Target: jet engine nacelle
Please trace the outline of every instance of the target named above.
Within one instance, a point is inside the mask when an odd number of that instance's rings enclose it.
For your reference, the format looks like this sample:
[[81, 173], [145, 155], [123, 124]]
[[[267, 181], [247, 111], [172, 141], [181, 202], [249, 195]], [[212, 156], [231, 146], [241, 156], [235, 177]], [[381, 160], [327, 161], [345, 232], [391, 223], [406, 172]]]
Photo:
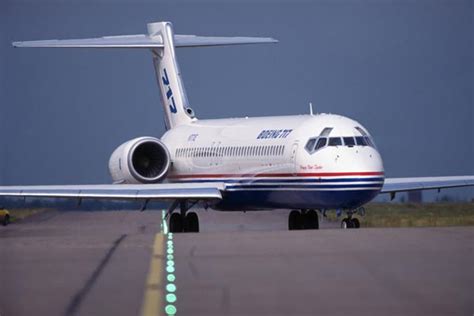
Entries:
[[171, 162], [169, 152], [165, 145], [158, 139], [153, 137], [140, 137], [126, 142], [118, 147], [112, 154], [109, 160], [109, 171], [114, 183], [128, 183], [132, 184], [143, 183], [157, 183], [164, 180], [169, 170]]

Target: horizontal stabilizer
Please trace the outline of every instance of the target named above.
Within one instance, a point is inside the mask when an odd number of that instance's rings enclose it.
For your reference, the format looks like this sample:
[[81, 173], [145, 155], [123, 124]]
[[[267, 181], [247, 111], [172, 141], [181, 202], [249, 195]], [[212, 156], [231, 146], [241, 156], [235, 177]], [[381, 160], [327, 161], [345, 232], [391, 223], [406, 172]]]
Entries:
[[[139, 35], [109, 36], [105, 37], [84, 39], [48, 40], [13, 42], [13, 47], [41, 47], [64, 48], [160, 48], [164, 47], [162, 36], [150, 36], [141, 34]], [[216, 46], [271, 43], [277, 43], [278, 41], [272, 38], [252, 37], [212, 37], [188, 35], [174, 35], [174, 47], [193, 47]]]

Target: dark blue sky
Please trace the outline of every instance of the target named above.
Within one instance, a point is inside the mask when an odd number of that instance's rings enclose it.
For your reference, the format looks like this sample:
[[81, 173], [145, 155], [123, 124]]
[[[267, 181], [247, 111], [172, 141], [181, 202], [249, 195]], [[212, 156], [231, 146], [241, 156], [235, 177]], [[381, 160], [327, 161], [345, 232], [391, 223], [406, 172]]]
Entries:
[[[108, 183], [107, 162], [113, 149], [126, 140], [143, 135], [161, 136], [163, 129], [163, 118], [150, 55], [147, 50], [113, 50], [13, 49], [9, 42], [16, 40], [92, 37], [110, 35], [146, 33], [146, 22], [168, 20], [173, 22], [176, 33], [186, 34], [236, 36], [271, 36], [281, 41], [276, 45], [189, 49], [178, 50], [179, 61], [191, 105], [201, 118], [297, 114], [308, 112], [308, 102], [312, 101], [317, 111], [342, 114], [360, 121], [373, 135], [383, 156], [387, 177], [474, 174], [474, 127], [473, 123], [474, 55], [474, 1], [422, 1], [361, 1], [220, 1], [62, 0], [1, 0], [0, 5], [0, 167], [0, 183], [10, 184]], [[474, 197], [474, 189], [450, 190], [454, 196]]]

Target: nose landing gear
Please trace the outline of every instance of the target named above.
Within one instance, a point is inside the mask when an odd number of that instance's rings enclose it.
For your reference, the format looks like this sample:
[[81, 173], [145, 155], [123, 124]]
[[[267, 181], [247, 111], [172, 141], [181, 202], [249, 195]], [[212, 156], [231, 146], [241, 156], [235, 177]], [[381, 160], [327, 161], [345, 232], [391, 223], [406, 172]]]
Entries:
[[316, 211], [312, 209], [308, 210], [304, 209], [300, 211], [296, 210], [292, 210], [289, 215], [288, 222], [288, 229], [291, 230], [314, 229], [319, 229], [319, 217]]
[[354, 211], [347, 211], [347, 217], [342, 220], [341, 224], [341, 228], [343, 229], [347, 229], [356, 228], [356, 229], [360, 228], [360, 222], [358, 218], [352, 218], [353, 214], [358, 213], [363, 216], [365, 215], [365, 210], [362, 206], [360, 208]]
[[360, 228], [360, 221], [356, 218], [352, 218], [348, 217], [344, 219], [343, 219], [341, 223], [341, 228], [345, 229], [352, 228]]

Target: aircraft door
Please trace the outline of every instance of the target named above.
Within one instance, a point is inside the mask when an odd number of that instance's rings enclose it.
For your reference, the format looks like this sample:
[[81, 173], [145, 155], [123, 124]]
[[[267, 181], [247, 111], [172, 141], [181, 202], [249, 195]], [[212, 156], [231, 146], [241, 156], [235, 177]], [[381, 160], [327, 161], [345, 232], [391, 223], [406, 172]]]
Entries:
[[298, 150], [299, 141], [297, 139], [293, 144], [291, 149], [290, 164], [291, 164], [290, 168], [295, 176], [297, 172], [296, 158]]
[[213, 166], [217, 166], [222, 164], [221, 146], [221, 142], [213, 142], [212, 147], [212, 158], [211, 163]]

